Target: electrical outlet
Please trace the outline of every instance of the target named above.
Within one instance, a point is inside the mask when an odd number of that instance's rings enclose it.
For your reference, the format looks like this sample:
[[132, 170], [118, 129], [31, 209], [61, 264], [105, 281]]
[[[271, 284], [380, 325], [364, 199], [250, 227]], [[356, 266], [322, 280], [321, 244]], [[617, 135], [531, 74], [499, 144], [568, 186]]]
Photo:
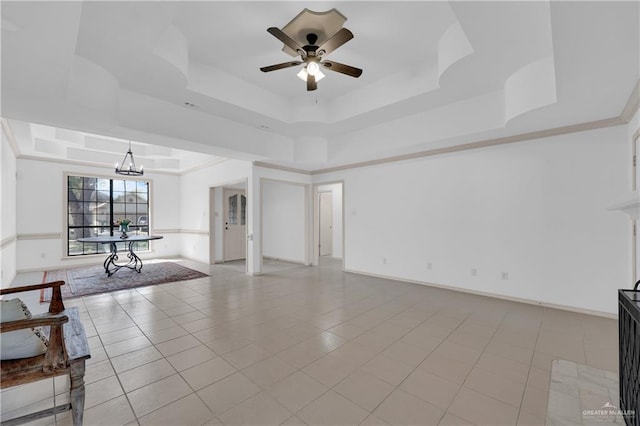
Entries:
[[428, 263], [427, 264], [427, 268], [428, 270], [432, 270], [432, 263], [430, 262]]
[[471, 271], [471, 275], [473, 276], [477, 276], [478, 274], [478, 272], [476, 268], [472, 268]]
[[382, 262], [383, 264], [387, 264], [387, 259], [385, 256], [383, 259], [382, 257]]
[[508, 272], [502, 272], [501, 276], [502, 278], [502, 280], [507, 280], [509, 279], [509, 275]]

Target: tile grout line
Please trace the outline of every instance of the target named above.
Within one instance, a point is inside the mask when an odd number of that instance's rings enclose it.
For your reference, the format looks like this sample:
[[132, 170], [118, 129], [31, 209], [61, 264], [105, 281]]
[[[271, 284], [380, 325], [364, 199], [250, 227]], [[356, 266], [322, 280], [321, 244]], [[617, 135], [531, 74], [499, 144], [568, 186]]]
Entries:
[[[119, 375], [114, 366], [111, 357], [107, 351], [106, 351], [104, 343], [93, 318], [90, 313], [87, 309], [93, 325], [95, 329], [100, 342], [109, 362], [109, 364], [114, 373], [116, 379], [130, 408], [132, 413], [134, 417], [135, 422], [140, 425], [137, 415], [129, 398], [127, 393], [124, 388]], [[139, 328], [137, 324], [129, 314], [129, 313], [124, 310], [118, 300], [112, 297], [115, 302], [126, 314], [134, 323], [138, 329], [142, 332]], [[84, 296], [83, 301], [84, 303]]]
[[[94, 320], [90, 313], [88, 312], [94, 328], [96, 329], [97, 336], [101, 343], [103, 350], [104, 350], [111, 367], [114, 372], [115, 377], [119, 384], [123, 393], [123, 395], [126, 399], [137, 423], [140, 424], [138, 415], [134, 409], [129, 398], [128, 393], [140, 389], [144, 387], [152, 384], [164, 379], [165, 378], [159, 379], [140, 387], [141, 388], [134, 389], [128, 392], [125, 390], [120, 378], [119, 374], [128, 371], [132, 370], [151, 363], [158, 360], [148, 362], [136, 367], [118, 373], [114, 367], [111, 356], [107, 352], [104, 348], [105, 346], [99, 331], [95, 324]], [[146, 347], [153, 347], [162, 355], [163, 359], [171, 365], [171, 367], [175, 372], [178, 376], [180, 374], [166, 358], [168, 358], [158, 350], [155, 343], [150, 340], [148, 335], [141, 329], [139, 325], [136, 321], [130, 314], [127, 310], [122, 307], [122, 303], [114, 297], [112, 297], [113, 300], [119, 307], [135, 325], [135, 326], [142, 334], [152, 345]], [[132, 289], [154, 306], [165, 314], [168, 318], [172, 318], [166, 314], [163, 310], [159, 308], [150, 300], [142, 293], [138, 292], [136, 289]], [[172, 403], [176, 401], [173, 401], [169, 403], [150, 412], [144, 415], [147, 415]], [[117, 398], [117, 396], [109, 400], [104, 401], [96, 406], [103, 404]], [[128, 353], [134, 352], [136, 350], [114, 356], [114, 358], [118, 356], [125, 355]], [[190, 333], [181, 326], [181, 324], [175, 323], [179, 326], [186, 332], [190, 335]], [[113, 342], [113, 344], [122, 342], [125, 340], [118, 342]], [[158, 287], [158, 285], [154, 285], [151, 287]], [[119, 330], [115, 330], [111, 332], [116, 332]], [[145, 348], [140, 348], [135, 350], [143, 349]], [[177, 298], [174, 294], [172, 296]], [[182, 375], [180, 376], [183, 380]], [[179, 398], [179, 400], [183, 398]]]
[[[167, 358], [157, 347], [155, 343], [151, 341], [146, 333], [142, 330], [138, 324], [124, 308], [122, 308], [140, 331], [150, 342], [153, 347], [160, 353], [165, 361], [173, 368], [175, 372], [187, 385], [198, 398], [209, 410], [213, 416], [213, 418], [217, 419], [216, 415], [202, 399], [189, 383], [185, 380], [180, 371], [179, 371], [171, 364]], [[175, 322], [175, 320], [162, 309], [157, 306], [153, 301], [147, 298], [145, 294], [138, 292], [140, 295], [155, 307], [161, 311], [169, 318]], [[178, 401], [187, 397], [187, 395], [174, 401], [170, 402], [147, 413], [142, 416], [143, 417], [163, 408]], [[125, 395], [134, 415], [136, 421], [140, 426], [140, 419], [134, 409], [128, 397], [127, 391]], [[199, 342], [205, 346], [206, 346], [190, 332], [182, 327], [182, 325], [176, 322], [177, 326], [178, 326]], [[149, 385], [157, 382], [164, 379], [160, 379], [139, 388], [137, 389], [141, 389]], [[200, 311], [194, 307], [195, 311], [202, 313], [205, 317], [209, 317]], [[179, 299], [177, 296], [167, 292], [173, 297]], [[217, 356], [221, 356], [219, 354], [212, 350]], [[118, 376], [118, 380], [120, 380], [117, 371], [115, 376]], [[116, 300], [118, 304], [122, 307], [119, 301]], [[183, 302], [192, 307], [193, 306], [185, 302]], [[175, 339], [170, 339], [167, 341], [174, 340]], [[184, 351], [191, 349], [190, 347]], [[142, 365], [146, 365], [150, 363], [146, 363]], [[179, 352], [176, 353], [185, 352], [183, 351]], [[123, 389], [124, 392], [124, 386]]]
[[[302, 278], [306, 285], [295, 293], [295, 297], [288, 299], [287, 288], [293, 288], [283, 283], [278, 279], [269, 281], [270, 289], [253, 289], [249, 287], [253, 284], [244, 282], [240, 289], [241, 293], [232, 292], [230, 286], [219, 287], [212, 283], [208, 283], [212, 291], [204, 291], [206, 286], [195, 285], [186, 287], [187, 292], [182, 293], [178, 287], [172, 286], [169, 291], [161, 289], [161, 297], [155, 300], [151, 292], [144, 293], [136, 292], [139, 296], [173, 322], [172, 327], [178, 327], [186, 334], [161, 342], [155, 343], [149, 338], [152, 328], [144, 332], [132, 315], [137, 312], [127, 305], [136, 302], [121, 296], [112, 296], [103, 302], [96, 299], [95, 303], [86, 304], [83, 297], [84, 310], [94, 329], [101, 350], [105, 352], [105, 359], [113, 372], [135, 420], [132, 424], [140, 424], [140, 420], [136, 414], [120, 379], [120, 374], [151, 363], [162, 360], [166, 362], [171, 366], [171, 370], [187, 384], [191, 392], [184, 396], [155, 409], [146, 415], [150, 414], [186, 398], [195, 392], [200, 403], [207, 407], [208, 412], [213, 416], [211, 420], [220, 420], [182, 375], [189, 368], [180, 371], [169, 361], [168, 357], [186, 352], [192, 349], [203, 347], [211, 351], [215, 358], [219, 358], [227, 362], [224, 356], [215, 351], [194, 334], [208, 329], [218, 328], [218, 320], [222, 318], [222, 323], [230, 327], [220, 327], [220, 330], [226, 331], [225, 336], [230, 337], [248, 332], [251, 337], [246, 339], [249, 343], [243, 345], [226, 353], [232, 352], [253, 344], [259, 347], [264, 351], [260, 343], [266, 341], [259, 336], [284, 336], [288, 330], [296, 325], [280, 328], [284, 324], [291, 320], [284, 320], [278, 323], [278, 319], [286, 317], [292, 318], [311, 327], [309, 332], [292, 333], [291, 336], [297, 335], [306, 336], [300, 340], [293, 338], [289, 341], [296, 341], [280, 350], [288, 341], [283, 338], [282, 344], [274, 342], [270, 347], [278, 349], [274, 352], [265, 350], [267, 356], [243, 367], [243, 370], [272, 357], [279, 359], [278, 355], [295, 346], [314, 339], [320, 334], [327, 332], [333, 334], [330, 329], [346, 324], [359, 317], [366, 319], [368, 314], [373, 326], [369, 326], [356, 336], [344, 337], [334, 334], [345, 342], [327, 352], [323, 352], [319, 357], [292, 371], [269, 386], [264, 387], [254, 382], [244, 372], [231, 363], [234, 372], [207, 385], [210, 386], [236, 373], [240, 373], [241, 377], [256, 385], [259, 390], [241, 401], [237, 401], [219, 414], [224, 414], [258, 394], [263, 392], [282, 406], [279, 400], [271, 395], [269, 387], [298, 372], [314, 382], [324, 386], [323, 384], [303, 371], [307, 367], [322, 358], [332, 354], [345, 344], [353, 343], [355, 348], [363, 348], [369, 351], [374, 352], [367, 346], [363, 346], [356, 340], [363, 335], [371, 335], [378, 328], [394, 337], [380, 349], [375, 349], [374, 358], [381, 355], [384, 351], [397, 344], [410, 333], [440, 314], [447, 316], [444, 308], [431, 312], [432, 305], [424, 308], [427, 299], [421, 299], [412, 303], [412, 298], [415, 293], [409, 287], [395, 288], [388, 288], [373, 282], [371, 287], [366, 287], [364, 283], [358, 280], [342, 280], [342, 284], [333, 284], [330, 277], [319, 277], [315, 274]], [[152, 348], [159, 352], [160, 358], [126, 370], [119, 373], [115, 371], [114, 364], [115, 358], [138, 350], [131, 350], [113, 357], [106, 352], [104, 343], [106, 338], [118, 338], [107, 334], [120, 331], [116, 330], [101, 334], [96, 326], [96, 320], [100, 320], [101, 328], [109, 328], [108, 319], [110, 309], [116, 306], [124, 313], [122, 320], [128, 319], [132, 321], [131, 327], [135, 326], [137, 331], [149, 341], [149, 345], [139, 349]], [[349, 373], [324, 391], [298, 410], [294, 412], [285, 407], [286, 412], [293, 413], [286, 419], [290, 420], [307, 407], [332, 390], [366, 412], [363, 422], [370, 416], [395, 392], [414, 374], [427, 359], [446, 342], [463, 346], [468, 349], [476, 351], [482, 341], [478, 340], [469, 341], [469, 345], [460, 344], [450, 340], [454, 334], [462, 329], [465, 324], [473, 324], [474, 313], [481, 314], [487, 310], [482, 305], [480, 309], [470, 310], [465, 308], [460, 311], [461, 315], [467, 313], [463, 318], [450, 316], [460, 322], [444, 336], [434, 347], [429, 350], [418, 364], [406, 374], [398, 384], [393, 384], [392, 389], [374, 408], [370, 410], [357, 404], [348, 397], [341, 394], [335, 389], [356, 372], [373, 359], [369, 358], [362, 363], [356, 361], [363, 357], [357, 356], [361, 351], [345, 351], [346, 360], [353, 360], [357, 367], [349, 369]], [[542, 322], [546, 320], [545, 313], [547, 309], [536, 309], [535, 313], [538, 319], [535, 338], [533, 344], [533, 352], [529, 360], [524, 383], [522, 395], [520, 399], [516, 421], [521, 421], [524, 411], [524, 404], [528, 386], [534, 369], [534, 358], [544, 330], [556, 330], [552, 328], [544, 328], [551, 326], [573, 326], [576, 318], [567, 318], [570, 322], [565, 321], [565, 318], [549, 316], [550, 324]], [[471, 369], [467, 374], [439, 419], [440, 422], [446, 415], [462, 389], [468, 383], [470, 373], [476, 368], [482, 356], [487, 354], [492, 342], [497, 342], [496, 335], [502, 326], [508, 326], [509, 312], [519, 315], [520, 311], [512, 311], [508, 306], [500, 306], [502, 317], [495, 329], [493, 319], [487, 316], [487, 324], [491, 323], [493, 329], [488, 340], [479, 351], [479, 357], [470, 365]], [[181, 349], [173, 354], [166, 356], [156, 348], [159, 344], [186, 337], [194, 338], [194, 343], [198, 342], [197, 346], [182, 349], [174, 344], [170, 350]], [[606, 330], [599, 322], [587, 323], [584, 314], [578, 317], [581, 333], [579, 343], [582, 344], [582, 355], [586, 362], [587, 350], [585, 343], [587, 337], [585, 333], [588, 325], [592, 325], [595, 331]], [[405, 351], [398, 345], [397, 359], [389, 358], [395, 364], [399, 364], [401, 359], [413, 359], [410, 347], [419, 348], [403, 341], [407, 346]], [[213, 303], [212, 299], [218, 298], [219, 295], [231, 296], [238, 307], [234, 310], [224, 310], [224, 304]], [[189, 314], [197, 311], [205, 317], [179, 323], [173, 318]], [[204, 319], [208, 319], [217, 326], [194, 330], [201, 325], [188, 325]], [[305, 316], [305, 311], [314, 307], [310, 296], [321, 297], [316, 302], [327, 310], [321, 309], [311, 311], [310, 315]], [[421, 309], [429, 312], [429, 316], [425, 318], [418, 315], [409, 315], [401, 319], [403, 313], [411, 312], [415, 309]], [[510, 356], [503, 358], [519, 362], [518, 358], [522, 358], [522, 352], [513, 352], [506, 348], [501, 348], [507, 351]], [[181, 305], [188, 306], [191, 311], [178, 313], [172, 316], [164, 312], [173, 310], [181, 312]], [[314, 292], [312, 284], [316, 282], [325, 282], [326, 286], [320, 288], [321, 292]], [[363, 343], [370, 343], [371, 348], [378, 347], [374, 337], [362, 340]], [[510, 344], [521, 348], [520, 344], [512, 344], [510, 339], [505, 339], [501, 336], [499, 342]], [[447, 307], [456, 302], [448, 297], [442, 301]], [[390, 326], [395, 318], [406, 323], [397, 323], [398, 328]], [[340, 322], [332, 324], [338, 318], [341, 312], [346, 316]], [[143, 388], [164, 379], [161, 378], [131, 391]], [[119, 395], [92, 407], [97, 407], [119, 397]], [[194, 368], [208, 361], [204, 360], [188, 367]], [[488, 398], [503, 403], [503, 401], [480, 392]], [[435, 405], [409, 392], [407, 392], [419, 400]], [[285, 304], [277, 303], [279, 299], [283, 297], [287, 299]], [[520, 376], [523, 369], [517, 368], [513, 371]], [[163, 319], [144, 322], [144, 324], [153, 324]], [[247, 296], [246, 291], [253, 291], [251, 299]], [[120, 349], [127, 349], [125, 344], [122, 348], [114, 348], [116, 354]], [[278, 309], [283, 309], [283, 315], [277, 316]], [[525, 320], [534, 318], [524, 315], [521, 319]], [[110, 345], [122, 342], [127, 339], [111, 342]], [[503, 356], [491, 346], [491, 350], [498, 355]], [[57, 387], [54, 380], [54, 402]], [[215, 313], [218, 309], [223, 310], [220, 316]], [[478, 336], [483, 336], [484, 331], [478, 330]], [[196, 293], [201, 295], [202, 303], [197, 298]], [[516, 334], [513, 341], [520, 342]], [[419, 320], [418, 324], [412, 325], [414, 320]], [[59, 420], [55, 416], [54, 421], [57, 425]], [[405, 328], [405, 324], [411, 324], [411, 327]], [[501, 362], [496, 362], [497, 369]], [[577, 353], [575, 357], [579, 357], [581, 353]], [[339, 357], [344, 356], [339, 354], [334, 356]], [[385, 380], [379, 379], [383, 382], [389, 384]], [[212, 341], [225, 338], [224, 336]], [[160, 288], [158, 284], [153, 288]], [[366, 320], [359, 323], [366, 324]], [[522, 313], [531, 313], [526, 310]], [[526, 413], [532, 414], [527, 409]], [[563, 331], [566, 327], [560, 327]], [[541, 371], [540, 380], [543, 377]], [[439, 377], [438, 373], [432, 373]], [[389, 328], [384, 327], [388, 324]]]
[[[495, 334], [499, 328], [498, 326], [494, 331], [478, 357], [474, 363], [463, 381], [453, 397], [447, 406], [442, 415], [438, 421], [438, 423], [442, 421], [449, 411], [450, 408], [464, 386], [470, 373], [471, 373], [484, 353], [488, 345]], [[504, 316], [507, 314], [504, 314], [500, 324], [504, 321]], [[470, 315], [464, 320], [466, 321], [471, 315]], [[452, 331], [449, 336], [454, 332]]]
[[[425, 356], [421, 362], [417, 364], [415, 368], [413, 368], [397, 386], [381, 401], [376, 406], [371, 412], [371, 415], [376, 410], [388, 399], [391, 394], [397, 390], [403, 391], [400, 387], [413, 372], [415, 372], [420, 366], [442, 343], [456, 330], [467, 320], [470, 315], [469, 313], [465, 319], [458, 324], [455, 328], [450, 331], [444, 339]], [[445, 410], [442, 415], [437, 422], [440, 422], [448, 410]], [[435, 312], [430, 318], [436, 316], [439, 312]], [[424, 401], [437, 408], [440, 408], [433, 404], [426, 401]], [[429, 319], [425, 319], [420, 325], [421, 325]], [[417, 399], [423, 400], [421, 399], [414, 395]]]

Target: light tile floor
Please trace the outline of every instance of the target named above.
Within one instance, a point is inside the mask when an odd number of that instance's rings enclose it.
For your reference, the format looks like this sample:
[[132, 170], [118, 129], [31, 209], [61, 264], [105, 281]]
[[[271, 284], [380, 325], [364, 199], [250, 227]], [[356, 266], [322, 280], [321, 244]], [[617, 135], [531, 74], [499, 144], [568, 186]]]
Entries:
[[[271, 262], [268, 274], [247, 277], [236, 266], [222, 265], [210, 266], [183, 261], [185, 265], [210, 273], [210, 277], [68, 300], [66, 305], [80, 308], [93, 354], [86, 372], [87, 391], [85, 425], [320, 424], [344, 425], [425, 424], [457, 425], [476, 424], [540, 425], [545, 424], [552, 360], [564, 359], [617, 373], [617, 321], [608, 319], [417, 285], [341, 272], [339, 262], [324, 259], [319, 268]], [[4, 390], [1, 395], [3, 420], [39, 407], [66, 400], [68, 384], [63, 379]], [[70, 425], [70, 414], [34, 421], [34, 425]], [[40, 274], [20, 274], [15, 285], [39, 282]]]
[[626, 424], [624, 418], [628, 416], [629, 424], [634, 424], [635, 418], [635, 413], [622, 411], [619, 406], [619, 379], [617, 375], [606, 371], [564, 360], [555, 360], [552, 365], [549, 406], [547, 413], [547, 426], [560, 426], [569, 424], [580, 425], [608, 425], [613, 426]]

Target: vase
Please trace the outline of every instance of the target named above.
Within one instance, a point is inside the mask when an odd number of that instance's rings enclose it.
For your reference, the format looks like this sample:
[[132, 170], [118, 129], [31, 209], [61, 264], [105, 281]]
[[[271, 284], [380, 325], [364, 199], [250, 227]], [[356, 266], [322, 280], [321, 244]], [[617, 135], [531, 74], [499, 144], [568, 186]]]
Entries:
[[129, 238], [128, 237], [127, 233], [129, 230], [129, 225], [127, 224], [121, 224], [120, 227], [121, 234], [120, 238], [123, 239]]

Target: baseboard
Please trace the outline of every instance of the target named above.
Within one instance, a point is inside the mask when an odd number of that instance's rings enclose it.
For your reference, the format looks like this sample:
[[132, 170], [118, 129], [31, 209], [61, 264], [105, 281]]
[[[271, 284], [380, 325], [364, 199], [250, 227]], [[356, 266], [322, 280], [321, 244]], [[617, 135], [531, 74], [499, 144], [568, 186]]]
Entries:
[[318, 256], [321, 258], [326, 258], [334, 260], [340, 260], [340, 261], [344, 259], [341, 257], [330, 256], [326, 255], [328, 256]]
[[89, 262], [84, 263], [78, 263], [61, 265], [53, 266], [45, 266], [37, 268], [30, 268], [17, 270], [17, 273], [21, 273], [44, 272], [52, 270], [71, 269], [90, 266], [99, 266], [101, 263]]
[[471, 294], [504, 300], [549, 308], [602, 317], [617, 320], [619, 315], [612, 313], [581, 308], [565, 305], [556, 304], [547, 302], [509, 296], [499, 294], [468, 289], [446, 285], [433, 283], [422, 281], [371, 273], [348, 269], [344, 269], [344, 272], [352, 273], [360, 275], [397, 281], [422, 285], [431, 287], [444, 289], [464, 293]]
[[208, 265], [210, 261], [205, 261], [182, 255], [176, 255], [172, 256], [158, 257], [155, 258], [175, 259], [183, 259], [191, 261]]
[[[211, 264], [209, 262], [205, 262], [201, 260], [197, 260], [197, 259], [182, 255], [177, 257], [180, 258], [191, 261], [208, 265], [214, 265], [212, 266], [224, 264], [224, 260], [216, 260], [215, 263]], [[247, 275], [255, 276], [262, 275], [262, 272], [254, 273], [245, 272], [246, 276]], [[246, 263], [246, 258], [245, 261]]]
[[308, 266], [308, 264], [304, 261], [290, 259], [284, 258], [267, 256], [263, 256], [263, 259], [266, 259], [280, 261], [297, 264]]

